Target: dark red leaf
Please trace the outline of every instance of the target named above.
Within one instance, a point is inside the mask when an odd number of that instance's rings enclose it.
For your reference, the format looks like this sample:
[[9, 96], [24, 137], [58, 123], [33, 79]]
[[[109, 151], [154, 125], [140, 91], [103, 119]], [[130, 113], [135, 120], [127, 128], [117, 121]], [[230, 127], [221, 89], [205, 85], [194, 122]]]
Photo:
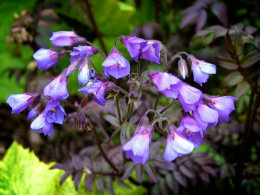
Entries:
[[220, 66], [229, 70], [235, 70], [239, 67], [238, 66], [234, 60], [230, 58], [226, 57], [218, 56], [216, 56], [216, 59], [218, 63]]
[[165, 179], [160, 179], [159, 186], [160, 188], [160, 192], [161, 191], [163, 195], [168, 195], [169, 194], [168, 189], [166, 184]]
[[259, 52], [255, 50], [253, 51], [252, 51], [245, 56], [244, 57], [241, 62], [241, 66], [244, 68], [246, 68], [250, 67], [260, 60], [260, 52]]
[[111, 177], [105, 177], [104, 180], [106, 189], [107, 189], [110, 194], [114, 195], [115, 194], [113, 186], [113, 181]]
[[149, 179], [150, 179], [155, 183], [159, 182], [158, 181], [158, 179], [155, 171], [151, 165], [147, 163], [144, 165], [145, 170], [149, 177]]
[[122, 177], [123, 182], [124, 180], [130, 177], [134, 169], [134, 163], [132, 162], [128, 162], [127, 164], [126, 162], [125, 168], [126, 166], [124, 173], [124, 175]]
[[143, 178], [144, 170], [143, 165], [139, 164], [135, 166], [135, 170], [137, 179], [139, 183], [142, 183], [143, 182]]
[[60, 181], [60, 185], [62, 185], [64, 181], [65, 181], [67, 177], [71, 175], [73, 172], [74, 171], [68, 171], [64, 173]]
[[175, 172], [174, 170], [173, 175], [176, 181], [180, 184], [185, 187], [187, 187], [187, 180], [180, 172], [176, 171]]
[[98, 190], [102, 193], [103, 193], [104, 185], [103, 176], [98, 176], [95, 178], [95, 182]]
[[209, 175], [207, 173], [203, 172], [199, 172], [199, 175], [201, 179], [209, 183], [210, 181]]
[[175, 180], [174, 180], [172, 175], [171, 174], [167, 174], [169, 175], [166, 175], [166, 182], [170, 189], [171, 189], [176, 193], [180, 192], [179, 191], [179, 186]]
[[242, 82], [244, 78], [243, 77], [241, 74], [242, 73], [240, 73], [236, 71], [237, 72], [233, 72], [231, 73], [227, 76], [226, 77], [223, 81], [223, 85], [229, 87], [234, 86], [241, 82], [241, 80]]
[[200, 12], [196, 11], [192, 12], [190, 12], [190, 13], [186, 15], [182, 21], [180, 28], [183, 28], [189, 24], [193, 23], [194, 21], [195, 23], [196, 18], [199, 16]]
[[200, 12], [200, 14], [197, 21], [196, 32], [202, 29], [204, 26], [207, 20], [207, 13], [203, 8]]
[[73, 179], [74, 183], [75, 189], [78, 190], [78, 186], [81, 180], [81, 178], [83, 173], [84, 172], [80, 171], [76, 173]]
[[235, 90], [234, 96], [239, 99], [241, 97], [249, 91], [251, 87], [250, 86], [248, 83], [249, 82], [244, 81], [239, 84], [238, 85]]
[[86, 188], [90, 191], [92, 191], [92, 188], [95, 176], [92, 174], [86, 174], [85, 179], [85, 184]]
[[191, 170], [186, 167], [182, 165], [180, 165], [179, 168], [180, 172], [187, 177], [191, 179], [192, 179], [196, 177], [194, 173], [191, 171], [193, 170]]
[[226, 8], [225, 4], [222, 2], [216, 2], [218, 3], [214, 3], [211, 7], [212, 12], [213, 12], [223, 25], [226, 27], [228, 26], [228, 20]]

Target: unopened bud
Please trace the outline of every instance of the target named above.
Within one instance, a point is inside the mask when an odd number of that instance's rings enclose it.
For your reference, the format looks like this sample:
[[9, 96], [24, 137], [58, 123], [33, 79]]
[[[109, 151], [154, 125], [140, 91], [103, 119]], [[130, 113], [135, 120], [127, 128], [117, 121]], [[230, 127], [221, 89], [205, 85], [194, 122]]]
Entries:
[[183, 79], [187, 78], [185, 77], [188, 76], [188, 70], [186, 62], [184, 59], [180, 59], [178, 62], [178, 67], [179, 73], [182, 77]]

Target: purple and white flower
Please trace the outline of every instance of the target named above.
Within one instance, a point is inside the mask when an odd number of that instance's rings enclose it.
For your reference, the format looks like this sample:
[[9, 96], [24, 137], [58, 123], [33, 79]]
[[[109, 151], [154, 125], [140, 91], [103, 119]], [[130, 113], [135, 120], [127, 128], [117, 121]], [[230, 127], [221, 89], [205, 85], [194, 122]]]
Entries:
[[236, 109], [235, 108], [234, 103], [237, 99], [231, 96], [216, 97], [210, 96], [206, 96], [206, 98], [205, 98], [208, 102], [208, 106], [213, 109], [217, 111], [219, 115], [219, 121], [221, 122], [225, 122], [229, 121], [229, 116], [232, 111]]
[[156, 42], [152, 43], [151, 43], [146, 46], [147, 47], [142, 48], [141, 57], [142, 58], [149, 61], [159, 64], [160, 64], [160, 45]]
[[42, 104], [40, 103], [37, 104], [37, 105], [32, 108], [29, 112], [27, 116], [27, 120], [29, 120], [33, 118], [38, 114]]
[[52, 67], [55, 67], [59, 62], [61, 57], [66, 54], [66, 50], [60, 50], [46, 49], [42, 48], [38, 50], [33, 54], [33, 58], [37, 61], [37, 65], [39, 69], [43, 69], [46, 70]]
[[51, 82], [46, 86], [45, 86], [43, 90], [44, 96], [49, 97], [50, 97], [54, 100], [65, 99], [69, 96], [69, 94], [67, 90], [67, 77], [66, 77], [59, 75]]
[[53, 32], [52, 37], [51, 36], [50, 40], [53, 46], [62, 47], [71, 46], [75, 44], [84, 44], [86, 43], [86, 39], [77, 35], [74, 31], [60, 31], [56, 32]]
[[126, 152], [126, 156], [127, 158], [131, 158], [135, 163], [136, 164], [145, 164], [149, 159], [149, 149], [151, 142], [151, 137], [153, 133], [154, 130], [152, 126], [147, 122], [148, 124], [145, 123], [144, 120], [140, 120], [139, 124], [135, 133], [131, 140], [122, 146], [122, 150]]
[[53, 123], [62, 124], [64, 120], [64, 116], [66, 116], [65, 110], [64, 110], [63, 106], [61, 106], [59, 101], [51, 100], [49, 100], [43, 112], [32, 122], [31, 127], [34, 131], [35, 130], [40, 133], [44, 133], [44, 135], [46, 135], [50, 136], [53, 132]]
[[91, 57], [96, 54], [97, 54], [98, 51], [97, 48], [96, 48], [92, 46], [83, 46], [79, 45], [78, 47], [73, 47], [73, 52], [70, 53], [71, 57], [70, 58], [70, 62], [72, 63], [76, 60], [81, 60], [87, 56]]
[[207, 81], [208, 79], [210, 74], [216, 74], [216, 66], [212, 64], [205, 62], [201, 60], [196, 59], [193, 55], [189, 55], [188, 57], [192, 63], [192, 68], [194, 79], [194, 81], [201, 85], [202, 87], [202, 83], [208, 82]]
[[97, 81], [90, 85], [82, 88], [78, 90], [80, 93], [87, 94], [93, 94], [93, 98], [94, 102], [95, 102], [103, 106], [105, 105], [106, 100], [104, 96], [105, 96], [105, 90], [110, 88], [111, 89], [114, 87], [114, 83], [110, 82], [105, 82]]
[[26, 93], [22, 94], [11, 94], [8, 98], [6, 102], [8, 103], [11, 108], [12, 106], [12, 113], [13, 113], [17, 114], [21, 112], [32, 104], [36, 99], [40, 97], [40, 94], [29, 94]]
[[115, 47], [111, 50], [111, 52], [102, 64], [103, 68], [104, 68], [104, 72], [106, 76], [110, 76], [110, 75], [116, 78], [117, 79], [124, 77], [130, 74], [130, 64], [121, 54]]
[[203, 94], [201, 91], [185, 83], [184, 82], [182, 86], [179, 90], [178, 99], [183, 108], [185, 112], [188, 112], [195, 109], [199, 103], [200, 104], [202, 102]]
[[147, 41], [143, 39], [139, 38], [135, 36], [121, 36], [120, 39], [123, 43], [127, 49], [131, 57], [137, 62], [138, 62], [139, 58], [141, 55], [141, 49], [145, 47], [147, 45]]
[[174, 160], [179, 156], [190, 153], [193, 151], [194, 147], [193, 143], [192, 143], [186, 139], [179, 133], [176, 131], [176, 127], [172, 124], [168, 126], [168, 133], [164, 155], [164, 159], [168, 162], [170, 162]]
[[182, 111], [182, 116], [179, 127], [178, 127], [176, 131], [178, 132], [185, 138], [194, 144], [194, 147], [198, 147], [201, 143], [203, 137], [203, 133], [201, 128], [199, 124], [196, 121], [196, 120], [191, 117], [190, 114]]
[[193, 115], [194, 119], [195, 119], [202, 129], [203, 130], [205, 131], [207, 127], [211, 126], [215, 126], [218, 122], [219, 115], [217, 111], [213, 109], [212, 109], [207, 106], [203, 104], [199, 104], [196, 109], [193, 113]]
[[152, 73], [151, 77], [154, 84], [157, 87], [158, 91], [165, 95], [168, 98], [172, 98], [174, 99], [178, 97], [179, 91], [182, 86], [182, 81], [170, 73], [162, 72], [157, 72], [153, 74]]

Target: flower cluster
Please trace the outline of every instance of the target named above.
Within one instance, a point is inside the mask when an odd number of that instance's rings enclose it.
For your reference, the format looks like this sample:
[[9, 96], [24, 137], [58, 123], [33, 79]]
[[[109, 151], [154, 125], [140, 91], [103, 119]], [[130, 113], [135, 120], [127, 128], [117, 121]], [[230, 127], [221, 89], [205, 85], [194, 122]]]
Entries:
[[[235, 109], [234, 104], [235, 98], [230, 96], [219, 97], [204, 94], [198, 89], [188, 84], [167, 71], [173, 60], [177, 59], [174, 55], [168, 64], [164, 64], [164, 72], [154, 71], [143, 71], [136, 73], [137, 78], [130, 92], [126, 91], [112, 82], [108, 80], [111, 75], [115, 79], [121, 79], [131, 74], [131, 67], [130, 63], [119, 51], [116, 46], [116, 42], [109, 55], [106, 56], [102, 64], [104, 74], [95, 72], [96, 66], [91, 62], [91, 57], [97, 54], [104, 55], [101, 51], [90, 43], [84, 38], [71, 31], [62, 31], [58, 32], [54, 32], [50, 40], [53, 46], [60, 47], [70, 47], [75, 45], [72, 51], [64, 49], [58, 50], [40, 48], [33, 56], [37, 63], [38, 68], [46, 70], [57, 65], [62, 57], [69, 53], [70, 57], [70, 65], [63, 70], [60, 74], [44, 87], [42, 94], [24, 94], [10, 95], [7, 102], [12, 108], [12, 113], [19, 113], [29, 107], [28, 120], [34, 118], [30, 128], [46, 135], [51, 135], [53, 132], [53, 123], [62, 124], [66, 115], [63, 105], [66, 105], [69, 94], [67, 87], [67, 81], [69, 76], [78, 69], [78, 83], [83, 86], [78, 92], [92, 96], [94, 102], [105, 107], [106, 102], [105, 93], [109, 93], [111, 90], [117, 93], [123, 93], [128, 101], [124, 122], [129, 122], [129, 115], [132, 111], [130, 104], [131, 94], [136, 94], [135, 98], [139, 98], [142, 90], [143, 78], [144, 74], [148, 73], [148, 82], [152, 83], [156, 87], [158, 91], [168, 98], [175, 99], [179, 102], [182, 108], [182, 117], [177, 129], [167, 118], [163, 118], [161, 114], [154, 110], [153, 111], [159, 115], [158, 119], [154, 118], [151, 124], [146, 114], [142, 117], [132, 138], [122, 146], [122, 150], [126, 152], [126, 157], [131, 159], [136, 163], [145, 164], [149, 159], [149, 149], [154, 131], [154, 126], [157, 122], [168, 121], [167, 131], [162, 131], [167, 135], [164, 155], [164, 159], [169, 162], [180, 156], [190, 153], [201, 144], [203, 134], [209, 126], [214, 126], [219, 122], [225, 122], [229, 120], [230, 113]], [[118, 38], [124, 45], [135, 62], [148, 61], [153, 63], [160, 64], [161, 52], [167, 52], [159, 41], [149, 41], [133, 36], [120, 36]], [[207, 81], [210, 74], [216, 74], [216, 66], [212, 64], [197, 59], [192, 55], [183, 52], [175, 55], [179, 57], [178, 66], [180, 75], [184, 80], [188, 75], [188, 70], [187, 63], [191, 65], [194, 81], [201, 85]], [[188, 63], [180, 56], [186, 55]], [[82, 115], [82, 109], [78, 108], [78, 110]], [[117, 116], [120, 117], [120, 110]]]

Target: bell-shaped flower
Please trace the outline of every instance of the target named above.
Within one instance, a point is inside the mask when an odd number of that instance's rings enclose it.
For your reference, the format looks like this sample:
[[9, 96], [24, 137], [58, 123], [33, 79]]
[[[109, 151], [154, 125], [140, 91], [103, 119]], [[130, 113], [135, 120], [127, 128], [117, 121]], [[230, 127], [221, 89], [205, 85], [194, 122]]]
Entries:
[[217, 111], [213, 109], [212, 109], [207, 106], [203, 104], [199, 104], [196, 109], [193, 113], [193, 115], [194, 119], [195, 119], [202, 129], [203, 130], [205, 131], [207, 127], [211, 126], [215, 126], [218, 122], [219, 115]]
[[202, 82], [203, 83], [207, 82], [208, 79], [210, 74], [216, 74], [216, 66], [212, 64], [205, 62], [201, 60], [196, 59], [194, 56], [190, 55], [188, 57], [192, 63], [192, 68], [194, 80], [196, 82], [202, 86]]
[[164, 159], [168, 162], [170, 162], [174, 160], [179, 156], [181, 156], [185, 154], [188, 154], [192, 152], [194, 148], [194, 144], [189, 141], [182, 136], [181, 134], [176, 131], [176, 127], [172, 124], [168, 126], [168, 134], [166, 142], [166, 146], [164, 154]]
[[114, 47], [109, 55], [102, 64], [103, 68], [104, 68], [104, 72], [106, 76], [110, 76], [110, 75], [116, 78], [117, 79], [124, 77], [130, 74], [130, 64], [121, 54], [118, 50]]
[[141, 57], [146, 60], [159, 64], [160, 64], [160, 47], [159, 43], [155, 42], [153, 43], [151, 43], [146, 46], [147, 47], [142, 48]]
[[90, 59], [88, 55], [87, 57], [85, 57], [79, 67], [78, 79], [79, 83], [79, 84], [84, 85], [86, 85], [87, 84], [89, 80], [91, 75], [90, 76], [91, 71], [90, 73], [89, 63]]
[[105, 105], [106, 100], [104, 96], [105, 96], [105, 90], [108, 89], [112, 89], [114, 87], [114, 83], [110, 82], [105, 82], [97, 81], [90, 85], [82, 88], [78, 90], [80, 93], [87, 94], [93, 94], [93, 98], [94, 102], [95, 102], [103, 106]]
[[207, 95], [206, 99], [208, 102], [208, 106], [213, 109], [217, 111], [219, 115], [219, 121], [221, 122], [225, 122], [229, 121], [229, 116], [232, 111], [235, 110], [234, 101], [238, 100], [237, 99], [231, 96], [216, 97], [208, 96]]
[[127, 49], [131, 57], [137, 62], [138, 62], [139, 58], [141, 55], [141, 49], [145, 47], [147, 45], [147, 41], [143, 39], [139, 38], [135, 36], [121, 36], [120, 39], [123, 43]]
[[152, 73], [151, 77], [154, 84], [157, 87], [158, 91], [165, 95], [167, 98], [171, 98], [175, 99], [179, 93], [180, 87], [182, 87], [182, 81], [170, 73], [162, 72], [157, 72], [153, 74]]
[[201, 128], [199, 124], [196, 121], [196, 120], [191, 117], [189, 113], [183, 112], [182, 113], [182, 117], [179, 126], [176, 131], [178, 132], [185, 138], [194, 144], [194, 147], [198, 147], [201, 143], [203, 137], [203, 133]]
[[69, 96], [69, 94], [67, 90], [67, 77], [59, 75], [51, 82], [46, 86], [45, 86], [43, 90], [44, 96], [49, 97], [50, 97], [54, 100], [65, 99]]
[[135, 133], [131, 140], [130, 140], [125, 144], [122, 146], [122, 150], [126, 152], [126, 156], [127, 158], [131, 158], [135, 163], [136, 164], [145, 164], [149, 159], [149, 149], [151, 142], [151, 137], [154, 131], [153, 127], [147, 122], [144, 121], [146, 120], [140, 120], [139, 124]]
[[75, 45], [73, 44], [84, 44], [86, 43], [86, 39], [77, 35], [74, 31], [59, 31], [57, 32], [53, 32], [52, 37], [51, 36], [50, 40], [53, 46], [62, 47]]
[[45, 118], [44, 115], [43, 111], [42, 113], [38, 115], [38, 116], [32, 123], [30, 127], [31, 127], [31, 129], [35, 130], [39, 133], [44, 133], [42, 134], [46, 135], [50, 136], [53, 132], [53, 123], [48, 123]]
[[98, 52], [97, 48], [96, 48], [92, 46], [83, 46], [79, 45], [78, 47], [73, 47], [73, 52], [70, 53], [71, 57], [70, 58], [70, 62], [72, 63], [76, 60], [81, 60], [87, 56], [91, 57], [97, 53]]
[[178, 98], [179, 101], [183, 108], [185, 112], [188, 112], [192, 110], [195, 110], [196, 106], [202, 102], [203, 94], [201, 91], [185, 83], [183, 83], [183, 84], [179, 91]]
[[21, 112], [32, 104], [36, 99], [40, 97], [40, 95], [38, 94], [29, 94], [25, 93], [23, 94], [11, 94], [8, 98], [6, 102], [8, 103], [11, 108], [12, 106], [12, 113], [13, 113], [17, 114]]
[[46, 70], [52, 67], [55, 67], [58, 63], [59, 62], [61, 57], [66, 54], [66, 50], [60, 50], [46, 49], [42, 48], [38, 50], [33, 54], [33, 58], [37, 61], [37, 65], [39, 69], [43, 69]]
[[62, 124], [64, 120], [64, 116], [66, 116], [65, 110], [64, 110], [63, 106], [61, 106], [59, 101], [57, 101], [50, 99], [52, 100], [49, 100], [43, 112], [32, 122], [31, 127], [33, 130], [37, 130], [39, 133], [43, 133], [50, 136], [53, 132], [53, 123]]

